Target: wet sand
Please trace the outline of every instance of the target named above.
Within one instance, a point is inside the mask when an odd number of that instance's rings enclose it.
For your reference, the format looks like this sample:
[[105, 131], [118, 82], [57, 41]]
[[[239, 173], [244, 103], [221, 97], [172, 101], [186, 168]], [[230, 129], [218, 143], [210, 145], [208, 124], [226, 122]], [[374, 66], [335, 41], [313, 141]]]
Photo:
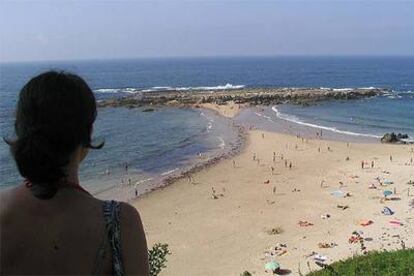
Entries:
[[[353, 231], [360, 231], [368, 250], [414, 247], [414, 209], [408, 206], [414, 198], [414, 186], [406, 183], [414, 178], [414, 164], [410, 164], [410, 158], [414, 156], [409, 145], [386, 145], [374, 143], [350, 143], [304, 138], [283, 134], [251, 130], [246, 135], [246, 144], [240, 154], [231, 159], [226, 159], [193, 174], [188, 178], [183, 178], [164, 188], [145, 195], [132, 203], [142, 215], [149, 246], [157, 242], [169, 244], [172, 254], [168, 256], [167, 267], [161, 275], [238, 275], [246, 270], [259, 275], [266, 275], [264, 268], [266, 262], [275, 260], [294, 275], [318, 268], [313, 259], [317, 253], [327, 257], [327, 263], [357, 254], [363, 254], [359, 244], [348, 243]], [[388, 196], [395, 199], [384, 201], [383, 190], [395, 190], [396, 195]], [[385, 205], [396, 213], [388, 217], [380, 212]], [[370, 220], [374, 222], [366, 227], [359, 224]], [[363, 159], [366, 163], [364, 169], [360, 168]], [[321, 248], [332, 244], [333, 248]], [[370, 168], [373, 160], [375, 168]], [[369, 189], [371, 184], [377, 189]], [[394, 184], [383, 184], [390, 181]]]

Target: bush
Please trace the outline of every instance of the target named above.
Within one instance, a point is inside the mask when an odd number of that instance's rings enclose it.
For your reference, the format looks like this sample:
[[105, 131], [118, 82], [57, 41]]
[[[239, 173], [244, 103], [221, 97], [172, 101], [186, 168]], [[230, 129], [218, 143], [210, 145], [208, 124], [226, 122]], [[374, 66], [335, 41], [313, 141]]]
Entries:
[[166, 263], [167, 261], [166, 256], [171, 253], [168, 248], [168, 244], [166, 244], [156, 243], [149, 251], [149, 258], [150, 272], [150, 276], [156, 276], [160, 273], [162, 269], [166, 267]]
[[369, 252], [368, 254], [361, 256], [355, 256], [343, 261], [339, 261], [327, 266], [325, 269], [308, 274], [308, 276], [333, 276], [339, 275], [343, 276], [352, 275], [363, 275], [399, 276], [414, 275], [414, 249], [409, 249], [407, 250], [403, 250], [384, 252]]

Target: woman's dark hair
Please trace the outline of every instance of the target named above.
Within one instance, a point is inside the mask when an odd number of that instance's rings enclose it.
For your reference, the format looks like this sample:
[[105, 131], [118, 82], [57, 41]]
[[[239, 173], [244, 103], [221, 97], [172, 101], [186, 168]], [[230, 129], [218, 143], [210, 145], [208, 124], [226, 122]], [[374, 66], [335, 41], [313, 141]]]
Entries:
[[46, 199], [53, 197], [65, 176], [64, 168], [70, 161], [71, 156], [79, 146], [94, 148], [99, 148], [104, 145], [91, 146], [91, 137], [93, 124], [97, 115], [95, 96], [85, 81], [77, 75], [64, 72], [48, 71], [33, 78], [23, 87], [20, 93], [16, 112], [15, 131], [18, 139], [11, 141], [7, 141], [10, 146], [20, 174], [31, 182], [32, 186], [31, 191], [37, 198]]

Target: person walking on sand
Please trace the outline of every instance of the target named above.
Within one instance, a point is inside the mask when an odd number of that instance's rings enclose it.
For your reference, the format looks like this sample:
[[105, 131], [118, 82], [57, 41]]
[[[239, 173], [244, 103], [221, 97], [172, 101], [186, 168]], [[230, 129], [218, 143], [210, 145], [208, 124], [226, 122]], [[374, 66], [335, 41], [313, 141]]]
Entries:
[[374, 161], [371, 161], [371, 168], [374, 168]]
[[292, 162], [290, 162], [289, 165], [289, 169], [293, 168], [292, 167]]
[[361, 168], [364, 169], [364, 163], [366, 162], [362, 161], [361, 162]]
[[393, 159], [393, 158], [391, 154], [389, 158], [392, 163]]

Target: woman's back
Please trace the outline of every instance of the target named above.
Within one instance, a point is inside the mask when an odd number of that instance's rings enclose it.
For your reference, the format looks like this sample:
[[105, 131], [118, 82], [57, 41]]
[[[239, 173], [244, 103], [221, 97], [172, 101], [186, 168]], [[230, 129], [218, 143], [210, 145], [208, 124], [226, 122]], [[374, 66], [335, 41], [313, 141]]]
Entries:
[[[37, 199], [24, 186], [1, 193], [1, 207], [0, 212], [1, 228], [1, 243], [2, 273], [7, 274], [11, 273], [16, 274], [62, 274], [70, 272], [72, 274], [90, 274], [98, 268], [102, 274], [112, 274], [112, 256], [109, 242], [105, 242], [108, 238], [103, 217], [102, 202], [76, 190], [62, 188], [52, 199], [46, 201]], [[98, 251], [103, 243], [105, 247], [105, 257], [100, 257]], [[95, 265], [100, 266], [95, 269]]]

